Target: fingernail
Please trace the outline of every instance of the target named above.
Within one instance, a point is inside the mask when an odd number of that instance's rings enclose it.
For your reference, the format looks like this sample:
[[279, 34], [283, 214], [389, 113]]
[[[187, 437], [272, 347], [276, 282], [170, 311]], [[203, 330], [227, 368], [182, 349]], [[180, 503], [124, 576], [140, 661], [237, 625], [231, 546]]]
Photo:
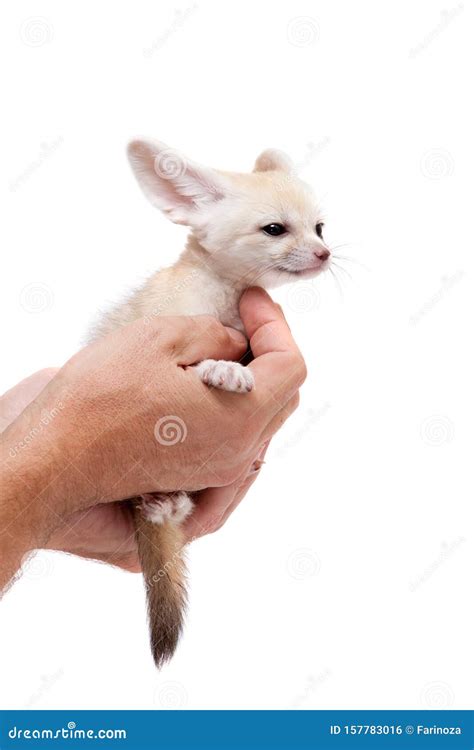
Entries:
[[249, 472], [249, 476], [258, 473], [265, 462], [264, 459], [270, 441], [268, 441], [262, 445], [258, 454], [253, 463]]
[[263, 460], [266, 454], [270, 441], [271, 440], [268, 440], [262, 445], [258, 454], [255, 460], [264, 463], [264, 461]]

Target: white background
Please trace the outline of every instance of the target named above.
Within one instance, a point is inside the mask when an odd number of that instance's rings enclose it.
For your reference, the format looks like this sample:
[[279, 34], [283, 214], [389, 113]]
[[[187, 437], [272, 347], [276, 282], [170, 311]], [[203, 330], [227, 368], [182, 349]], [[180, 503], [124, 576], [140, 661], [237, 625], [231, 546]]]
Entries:
[[288, 150], [325, 203], [327, 236], [358, 262], [344, 262], [353, 279], [339, 273], [342, 295], [329, 277], [277, 291], [310, 369], [300, 409], [274, 442], [259, 482], [222, 532], [197, 542], [190, 551], [191, 601], [186, 635], [172, 664], [158, 674], [149, 655], [141, 577], [54, 553], [39, 555], [0, 606], [1, 707], [8, 708], [468, 708], [468, 623], [470, 537], [468, 504], [472, 499], [472, 349], [472, 132], [468, 69], [472, 64], [472, 8], [449, 2], [236, 2], [84, 2], [73, 6], [56, 0], [15, 3], [2, 9], [0, 48], [3, 59], [1, 206], [3, 360], [0, 383], [3, 390], [38, 368], [62, 364], [76, 349], [98, 307], [116, 299], [155, 268], [173, 261], [184, 243], [185, 230], [168, 223], [143, 199], [123, 155], [127, 140], [137, 133], [157, 137], [197, 160], [226, 169], [249, 170], [259, 152], [270, 145]]

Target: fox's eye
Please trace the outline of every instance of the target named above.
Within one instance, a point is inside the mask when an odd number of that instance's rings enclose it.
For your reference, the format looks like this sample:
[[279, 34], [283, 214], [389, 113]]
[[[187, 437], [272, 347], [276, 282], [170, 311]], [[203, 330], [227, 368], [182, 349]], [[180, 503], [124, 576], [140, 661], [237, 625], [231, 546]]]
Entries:
[[317, 222], [315, 229], [317, 236], [322, 239], [323, 237], [323, 231], [324, 223], [322, 222], [318, 223]]
[[276, 223], [272, 223], [263, 227], [262, 226], [262, 231], [271, 236], [279, 236], [286, 233], [286, 228], [282, 224]]

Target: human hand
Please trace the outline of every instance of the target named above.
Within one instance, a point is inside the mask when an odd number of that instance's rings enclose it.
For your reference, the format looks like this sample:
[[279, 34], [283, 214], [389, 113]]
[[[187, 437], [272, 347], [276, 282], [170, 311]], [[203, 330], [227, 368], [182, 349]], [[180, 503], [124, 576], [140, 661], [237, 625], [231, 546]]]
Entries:
[[[232, 338], [220, 324], [208, 318], [158, 320], [159, 328], [147, 331], [141, 321], [80, 352], [58, 374], [14, 424], [7, 443], [15, 448], [18, 435], [32, 434], [26, 430], [42, 412], [52, 413], [60, 396], [64, 399], [64, 409], [28, 447], [29, 461], [25, 461], [23, 450], [12, 455], [23, 459], [15, 463], [30, 469], [32, 453], [36, 462], [49, 447], [53, 459], [46, 462], [48, 483], [28, 503], [36, 522], [22, 523], [23, 533], [35, 547], [41, 532], [52, 544], [51, 528], [55, 528], [56, 539], [62, 535], [61, 524], [75, 514], [76, 528], [104, 528], [113, 513], [116, 527], [128, 534], [130, 520], [122, 506], [109, 510], [100, 505], [91, 512], [96, 518], [80, 513], [91, 506], [143, 492], [181, 488], [192, 489], [215, 485], [226, 487], [225, 491], [208, 490], [214, 502], [203, 492], [195, 514], [193, 537], [210, 526], [202, 508], [215, 508], [219, 497], [232, 506], [260, 448], [296, 406], [298, 386], [304, 378], [304, 366], [280, 312], [262, 290], [252, 290], [242, 301], [242, 317], [247, 328], [256, 360], [251, 365], [257, 381], [256, 393], [241, 396], [208, 390], [183, 367], [205, 357], [231, 358], [242, 355], [245, 345], [244, 339]], [[186, 441], [169, 445], [150, 439], [161, 406], [176, 416], [175, 403], [183, 410]], [[129, 556], [124, 566], [134, 568], [133, 549], [123, 551]], [[162, 376], [160, 386], [150, 392], [156, 371]], [[76, 544], [75, 552], [89, 556], [90, 551]], [[134, 417], [138, 419], [136, 435], [130, 429]], [[111, 550], [102, 550], [103, 559], [110, 559]], [[135, 370], [131, 367], [136, 360], [141, 365]], [[37, 479], [34, 470], [28, 479]], [[187, 471], [183, 481], [183, 465]]]
[[[69, 553], [84, 557], [109, 563], [131, 572], [140, 572], [141, 568], [136, 544], [134, 523], [128, 501], [96, 505], [63, 518], [45, 544], [45, 548]], [[186, 534], [188, 541], [220, 528], [256, 479], [268, 445], [266, 442], [249, 472], [228, 486], [202, 490], [196, 498], [196, 517], [187, 521]], [[58, 372], [58, 368], [50, 368], [38, 372], [20, 382], [0, 398], [0, 433], [29, 405]]]

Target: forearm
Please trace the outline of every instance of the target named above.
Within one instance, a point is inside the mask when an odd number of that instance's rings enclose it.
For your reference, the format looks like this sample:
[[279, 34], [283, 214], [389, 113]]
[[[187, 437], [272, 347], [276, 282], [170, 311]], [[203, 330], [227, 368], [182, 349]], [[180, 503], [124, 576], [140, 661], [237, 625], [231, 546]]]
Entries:
[[1, 481], [2, 487], [0, 505], [0, 591], [5, 587], [21, 566], [23, 557], [32, 549], [41, 546], [41, 539], [46, 537], [40, 532], [44, 525], [43, 520], [37, 510], [36, 503], [30, 497], [31, 490], [23, 481], [7, 469], [2, 475]]
[[33, 404], [14, 421], [1, 436], [0, 513], [0, 589], [4, 587], [20, 567], [22, 559], [29, 551], [44, 545], [59, 519], [58, 500], [69, 496], [73, 497], [83, 489], [78, 477], [68, 469], [67, 461], [58, 448], [62, 441], [57, 439], [61, 431], [56, 429], [48, 434], [48, 429], [41, 424], [41, 410], [38, 404]]

